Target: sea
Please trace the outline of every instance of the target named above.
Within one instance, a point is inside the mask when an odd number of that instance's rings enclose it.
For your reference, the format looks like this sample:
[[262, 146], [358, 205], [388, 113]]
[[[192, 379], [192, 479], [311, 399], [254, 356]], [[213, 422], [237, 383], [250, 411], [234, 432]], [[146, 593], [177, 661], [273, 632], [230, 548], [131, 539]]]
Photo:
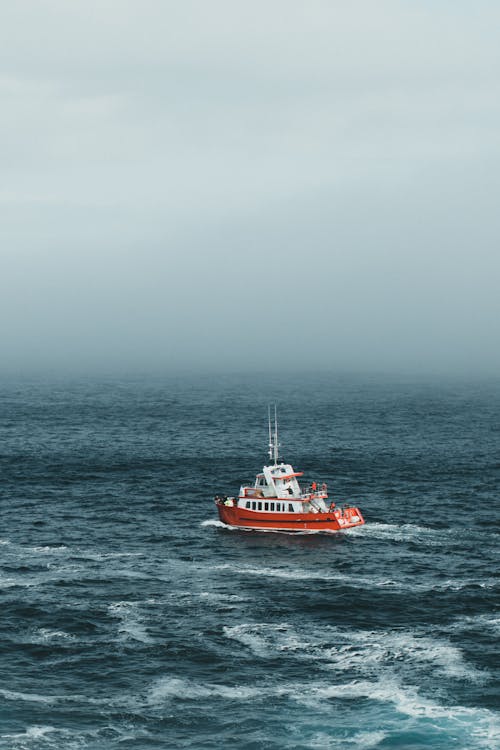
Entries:
[[[172, 748], [255, 750], [494, 749], [500, 747], [499, 684], [500, 380], [458, 377], [321, 373], [288, 375], [197, 375], [6, 378], [0, 381], [0, 747], [4, 750], [100, 750]], [[267, 409], [277, 403], [282, 458], [304, 473], [304, 481], [326, 482], [335, 502], [359, 505], [367, 524], [344, 532], [282, 533], [232, 530], [219, 523], [213, 497], [218, 493], [233, 495], [242, 483], [251, 482], [267, 460]]]

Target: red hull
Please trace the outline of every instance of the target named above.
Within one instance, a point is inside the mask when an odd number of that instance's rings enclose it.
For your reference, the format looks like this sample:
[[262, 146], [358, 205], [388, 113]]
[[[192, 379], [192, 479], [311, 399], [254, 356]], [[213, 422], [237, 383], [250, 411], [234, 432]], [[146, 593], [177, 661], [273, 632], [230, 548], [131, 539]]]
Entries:
[[340, 530], [364, 524], [365, 522], [358, 508], [346, 508], [324, 513], [279, 513], [251, 511], [245, 508], [225, 505], [222, 501], [216, 500], [220, 520], [227, 525], [248, 529], [263, 529], [285, 531], [302, 531], [306, 530], [323, 531]]

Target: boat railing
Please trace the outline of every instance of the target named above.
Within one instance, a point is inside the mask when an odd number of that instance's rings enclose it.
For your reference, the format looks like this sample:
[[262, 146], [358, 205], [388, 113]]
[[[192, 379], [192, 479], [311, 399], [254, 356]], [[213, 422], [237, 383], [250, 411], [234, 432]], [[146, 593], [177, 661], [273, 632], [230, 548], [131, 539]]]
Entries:
[[314, 483], [305, 487], [304, 486], [300, 486], [301, 499], [309, 499], [313, 498], [324, 499], [328, 497], [327, 486], [325, 482], [320, 485]]

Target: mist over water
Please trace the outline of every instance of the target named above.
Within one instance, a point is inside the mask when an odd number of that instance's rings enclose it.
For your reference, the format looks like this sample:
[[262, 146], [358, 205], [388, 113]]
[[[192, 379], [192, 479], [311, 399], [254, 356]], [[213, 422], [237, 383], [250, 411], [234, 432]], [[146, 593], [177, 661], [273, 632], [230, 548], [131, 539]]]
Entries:
[[[0, 746], [6, 750], [90, 749], [174, 747], [219, 748], [381, 748], [490, 750], [499, 744], [497, 641], [498, 635], [499, 429], [500, 386], [494, 381], [323, 376], [207, 377], [1, 382], [0, 454], [2, 519], [0, 581], [2, 664]], [[232, 493], [260, 469], [266, 458], [268, 402], [278, 400], [282, 455], [311, 480], [326, 481], [336, 502], [353, 501], [363, 510], [367, 526], [331, 534], [284, 534], [234, 531], [219, 524], [212, 497], [218, 492]]]
[[498, 375], [499, 277], [500, 56], [497, 35], [500, 6], [487, 0], [412, 4], [399, 0], [328, 0], [256, 0], [250, 5], [223, 0], [170, 2], [118, 0], [25, 1], [0, 8], [2, 118], [0, 122], [4, 180], [0, 192], [0, 373], [131, 373], [203, 371], [393, 371]]

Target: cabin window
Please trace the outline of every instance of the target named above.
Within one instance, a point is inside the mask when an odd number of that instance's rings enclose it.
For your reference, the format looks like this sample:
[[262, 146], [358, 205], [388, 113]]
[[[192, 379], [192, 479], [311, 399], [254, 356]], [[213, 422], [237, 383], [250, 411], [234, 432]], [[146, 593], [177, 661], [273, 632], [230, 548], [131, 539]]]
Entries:
[[275, 510], [275, 503], [270, 503], [270, 510], [273, 511]]
[[259, 511], [262, 510], [262, 502], [258, 502], [258, 509]]
[[264, 508], [267, 512], [269, 509], [269, 504], [267, 501], [264, 505]]
[[289, 503], [288, 506], [288, 511], [290, 512], [294, 512], [294, 509], [293, 504]]
[[255, 510], [256, 508], [256, 503], [254, 500], [252, 503], [252, 509]]
[[281, 511], [281, 504], [279, 503], [276, 504], [276, 509], [277, 511]]
[[251, 504], [250, 501], [247, 501], [245, 505], [246, 508], [249, 509], [251, 508]]

